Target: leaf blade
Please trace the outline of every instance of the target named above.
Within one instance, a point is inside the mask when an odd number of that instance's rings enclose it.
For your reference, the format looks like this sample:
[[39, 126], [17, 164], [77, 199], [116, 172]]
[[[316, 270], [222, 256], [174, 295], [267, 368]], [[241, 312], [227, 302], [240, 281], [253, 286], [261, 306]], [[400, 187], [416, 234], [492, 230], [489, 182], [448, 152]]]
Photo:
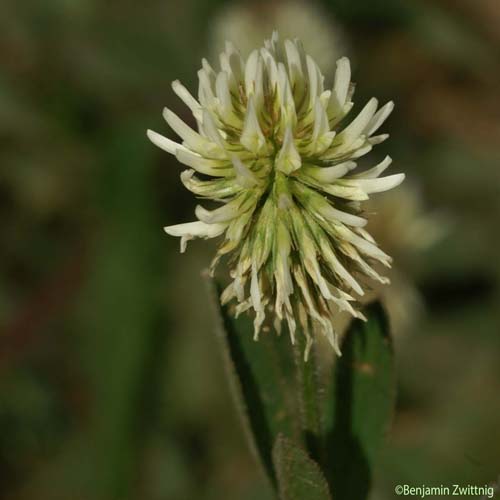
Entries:
[[368, 321], [355, 320], [344, 337], [342, 348], [342, 357], [337, 360], [332, 373], [332, 388], [329, 392], [327, 426], [327, 435], [328, 457], [327, 476], [332, 489], [342, 498], [361, 500], [366, 498], [371, 486], [373, 470], [377, 452], [381, 445], [391, 421], [395, 400], [395, 375], [393, 349], [386, 315], [379, 302], [367, 306], [365, 313]]
[[318, 464], [308, 456], [306, 452], [291, 440], [281, 435], [279, 435], [273, 448], [273, 459], [277, 473], [279, 493], [281, 500], [331, 500], [330, 490], [326, 480]]
[[293, 385], [296, 376], [292, 352], [284, 335], [279, 336], [273, 332], [263, 332], [258, 342], [253, 341], [253, 325], [251, 319], [245, 315], [236, 318], [230, 313], [229, 308], [220, 305], [218, 287], [212, 280], [207, 280], [211, 297], [217, 313], [218, 322], [217, 333], [221, 348], [226, 372], [229, 380], [232, 394], [251, 450], [263, 468], [273, 486], [277, 486], [276, 474], [272, 457], [273, 443], [279, 434], [300, 438], [300, 428], [298, 419], [294, 417], [298, 412]]
[[317, 346], [313, 344], [310, 349], [308, 361], [305, 361], [304, 354], [306, 347], [305, 337], [299, 334], [293, 347], [296, 371], [296, 379], [297, 401], [300, 414], [303, 441], [308, 452], [311, 457], [320, 464], [324, 464], [326, 453], [324, 439], [324, 433], [325, 433], [321, 402], [322, 398], [319, 379], [320, 379], [318, 362], [316, 348]]

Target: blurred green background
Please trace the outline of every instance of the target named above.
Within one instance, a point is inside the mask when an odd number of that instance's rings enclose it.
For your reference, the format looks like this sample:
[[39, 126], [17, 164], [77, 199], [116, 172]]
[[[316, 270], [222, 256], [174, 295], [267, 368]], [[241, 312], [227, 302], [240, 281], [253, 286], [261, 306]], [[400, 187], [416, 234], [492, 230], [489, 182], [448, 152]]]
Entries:
[[[111, 499], [171, 500], [272, 499], [268, 486], [248, 451], [230, 397], [213, 332], [213, 322], [200, 275], [214, 249], [213, 242], [192, 242], [185, 255], [178, 254], [178, 241], [163, 234], [162, 226], [192, 220], [195, 201], [179, 182], [180, 165], [146, 140], [147, 127], [172, 136], [160, 116], [165, 105], [191, 120], [169, 86], [176, 77], [196, 93], [196, 72], [203, 56], [216, 54], [228, 23], [243, 10], [256, 31], [280, 21], [280, 2], [239, 3], [217, 0], [95, 2], [90, 0], [4, 0], [0, 6], [0, 499]], [[447, 233], [425, 251], [401, 255], [399, 271], [420, 303], [404, 330], [395, 332], [399, 370], [398, 407], [391, 435], [377, 471], [374, 499], [394, 499], [394, 485], [486, 484], [496, 481], [500, 473], [500, 316], [498, 282], [500, 271], [500, 3], [496, 0], [324, 0], [313, 5], [323, 22], [321, 30], [311, 24], [309, 45], [327, 33], [319, 56], [331, 62], [346, 52], [353, 63], [357, 110], [371, 95], [396, 101], [396, 110], [385, 127], [392, 137], [371, 157], [371, 161], [391, 153], [395, 171], [405, 171], [410, 184], [417, 185], [423, 212], [444, 214]], [[383, 217], [376, 223], [390, 233]], [[398, 203], [388, 210], [398, 214]]]

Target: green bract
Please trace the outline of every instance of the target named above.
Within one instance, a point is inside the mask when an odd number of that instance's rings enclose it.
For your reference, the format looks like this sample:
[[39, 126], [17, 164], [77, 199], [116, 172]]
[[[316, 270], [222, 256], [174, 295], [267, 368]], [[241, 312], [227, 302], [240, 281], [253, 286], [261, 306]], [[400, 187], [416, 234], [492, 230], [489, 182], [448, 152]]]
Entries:
[[374, 167], [358, 174], [351, 173], [357, 166], [355, 161], [389, 136], [375, 134], [394, 107], [391, 101], [377, 111], [378, 101], [373, 97], [353, 121], [343, 128], [339, 125], [353, 106], [351, 100], [354, 90], [348, 58], [339, 59], [332, 90], [325, 90], [321, 71], [311, 57], [305, 54], [298, 40], [281, 42], [275, 34], [244, 61], [230, 42], [220, 57], [220, 71], [216, 72], [205, 59], [199, 72], [198, 101], [176, 80], [172, 89], [192, 111], [198, 130], [194, 130], [167, 108], [164, 114], [166, 121], [182, 139], [182, 145], [149, 130], [148, 135], [153, 143], [170, 153], [190, 168], [181, 174], [181, 180], [188, 189], [199, 197], [222, 202], [215, 211], [196, 206], [197, 221], [166, 227], [167, 234], [181, 237], [181, 251], [185, 250], [187, 241], [196, 237], [210, 238], [224, 236], [211, 267], [212, 273], [221, 256], [228, 255], [232, 282], [220, 296], [223, 303], [236, 299], [236, 314], [253, 308], [255, 339], [259, 333], [267, 315], [273, 318], [277, 331], [285, 319], [293, 343], [298, 321], [307, 340], [306, 357], [315, 332], [323, 333], [338, 352], [337, 340], [331, 324], [332, 315], [344, 310], [357, 317], [363, 317], [355, 308], [355, 294], [362, 296], [365, 278], [387, 283], [371, 266], [375, 260], [389, 267], [391, 258], [381, 250], [364, 228], [367, 221], [362, 216], [361, 202], [374, 193], [391, 189], [402, 182], [404, 174], [378, 177], [392, 163], [389, 157]]

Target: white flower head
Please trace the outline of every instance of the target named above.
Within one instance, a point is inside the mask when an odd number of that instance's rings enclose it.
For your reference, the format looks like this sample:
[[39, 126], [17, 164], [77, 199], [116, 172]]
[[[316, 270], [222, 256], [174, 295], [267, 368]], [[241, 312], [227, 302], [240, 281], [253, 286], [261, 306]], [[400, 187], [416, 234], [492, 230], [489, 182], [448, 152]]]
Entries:
[[375, 135], [393, 108], [392, 101], [378, 109], [378, 102], [373, 97], [346, 127], [343, 123], [352, 106], [353, 87], [349, 59], [339, 58], [332, 88], [325, 88], [324, 77], [314, 60], [306, 54], [298, 40], [280, 41], [276, 32], [261, 48], [253, 51], [245, 62], [231, 42], [220, 56], [220, 71], [215, 71], [205, 59], [199, 72], [198, 100], [177, 81], [172, 89], [192, 111], [197, 124], [196, 132], [168, 109], [164, 118], [183, 142], [178, 143], [148, 130], [150, 140], [190, 168], [181, 174], [183, 184], [197, 196], [221, 202], [221, 206], [211, 211], [197, 205], [195, 212], [198, 221], [165, 227], [167, 233], [181, 238], [181, 251], [185, 250], [187, 241], [196, 237], [210, 238], [224, 236], [211, 267], [212, 273], [222, 256], [227, 256], [232, 282], [221, 295], [222, 302], [237, 301], [236, 314], [253, 309], [256, 339], [266, 318], [272, 317], [277, 328], [285, 320], [293, 342], [298, 322], [307, 340], [306, 356], [315, 333], [323, 334], [338, 352], [337, 339], [332, 326], [332, 314], [340, 309], [360, 318], [354, 295], [363, 296], [366, 280], [388, 281], [372, 268], [375, 261], [390, 267], [391, 258], [380, 249], [366, 230], [361, 204], [371, 194], [391, 189], [403, 181], [404, 173], [380, 177], [392, 161], [388, 158], [362, 173], [353, 173], [358, 159], [387, 138], [387, 134]]

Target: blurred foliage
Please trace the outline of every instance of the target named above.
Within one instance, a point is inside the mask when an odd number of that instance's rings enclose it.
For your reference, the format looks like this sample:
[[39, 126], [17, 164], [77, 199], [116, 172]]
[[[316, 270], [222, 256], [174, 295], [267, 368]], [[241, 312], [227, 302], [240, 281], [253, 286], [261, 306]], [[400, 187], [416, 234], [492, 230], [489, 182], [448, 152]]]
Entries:
[[[245, 446], [222, 371], [200, 271], [208, 262], [210, 243], [194, 242], [186, 255], [178, 255], [176, 243], [162, 234], [161, 225], [190, 220], [195, 203], [179, 183], [177, 163], [146, 142], [145, 128], [161, 129], [161, 110], [165, 103], [181, 114], [186, 113], [168, 85], [176, 77], [196, 91], [196, 70], [207, 49], [209, 28], [228, 1], [203, 0], [134, 2], [5, 0], [0, 5], [0, 302], [0, 497], [10, 500], [111, 498], [192, 500], [270, 498], [269, 490]], [[396, 357], [399, 368], [399, 400], [390, 445], [378, 463], [373, 498], [388, 498], [396, 484], [488, 483], [497, 479], [500, 468], [498, 418], [500, 413], [499, 320], [500, 235], [496, 229], [500, 212], [500, 101], [497, 96], [500, 80], [500, 4], [495, 0], [376, 0], [323, 0], [320, 4], [348, 39], [359, 103], [371, 95], [396, 101], [396, 111], [386, 127], [393, 137], [383, 148], [420, 188], [428, 207], [451, 216], [454, 228], [443, 241], [422, 255], [411, 273], [428, 310], [406, 335], [396, 336]]]

